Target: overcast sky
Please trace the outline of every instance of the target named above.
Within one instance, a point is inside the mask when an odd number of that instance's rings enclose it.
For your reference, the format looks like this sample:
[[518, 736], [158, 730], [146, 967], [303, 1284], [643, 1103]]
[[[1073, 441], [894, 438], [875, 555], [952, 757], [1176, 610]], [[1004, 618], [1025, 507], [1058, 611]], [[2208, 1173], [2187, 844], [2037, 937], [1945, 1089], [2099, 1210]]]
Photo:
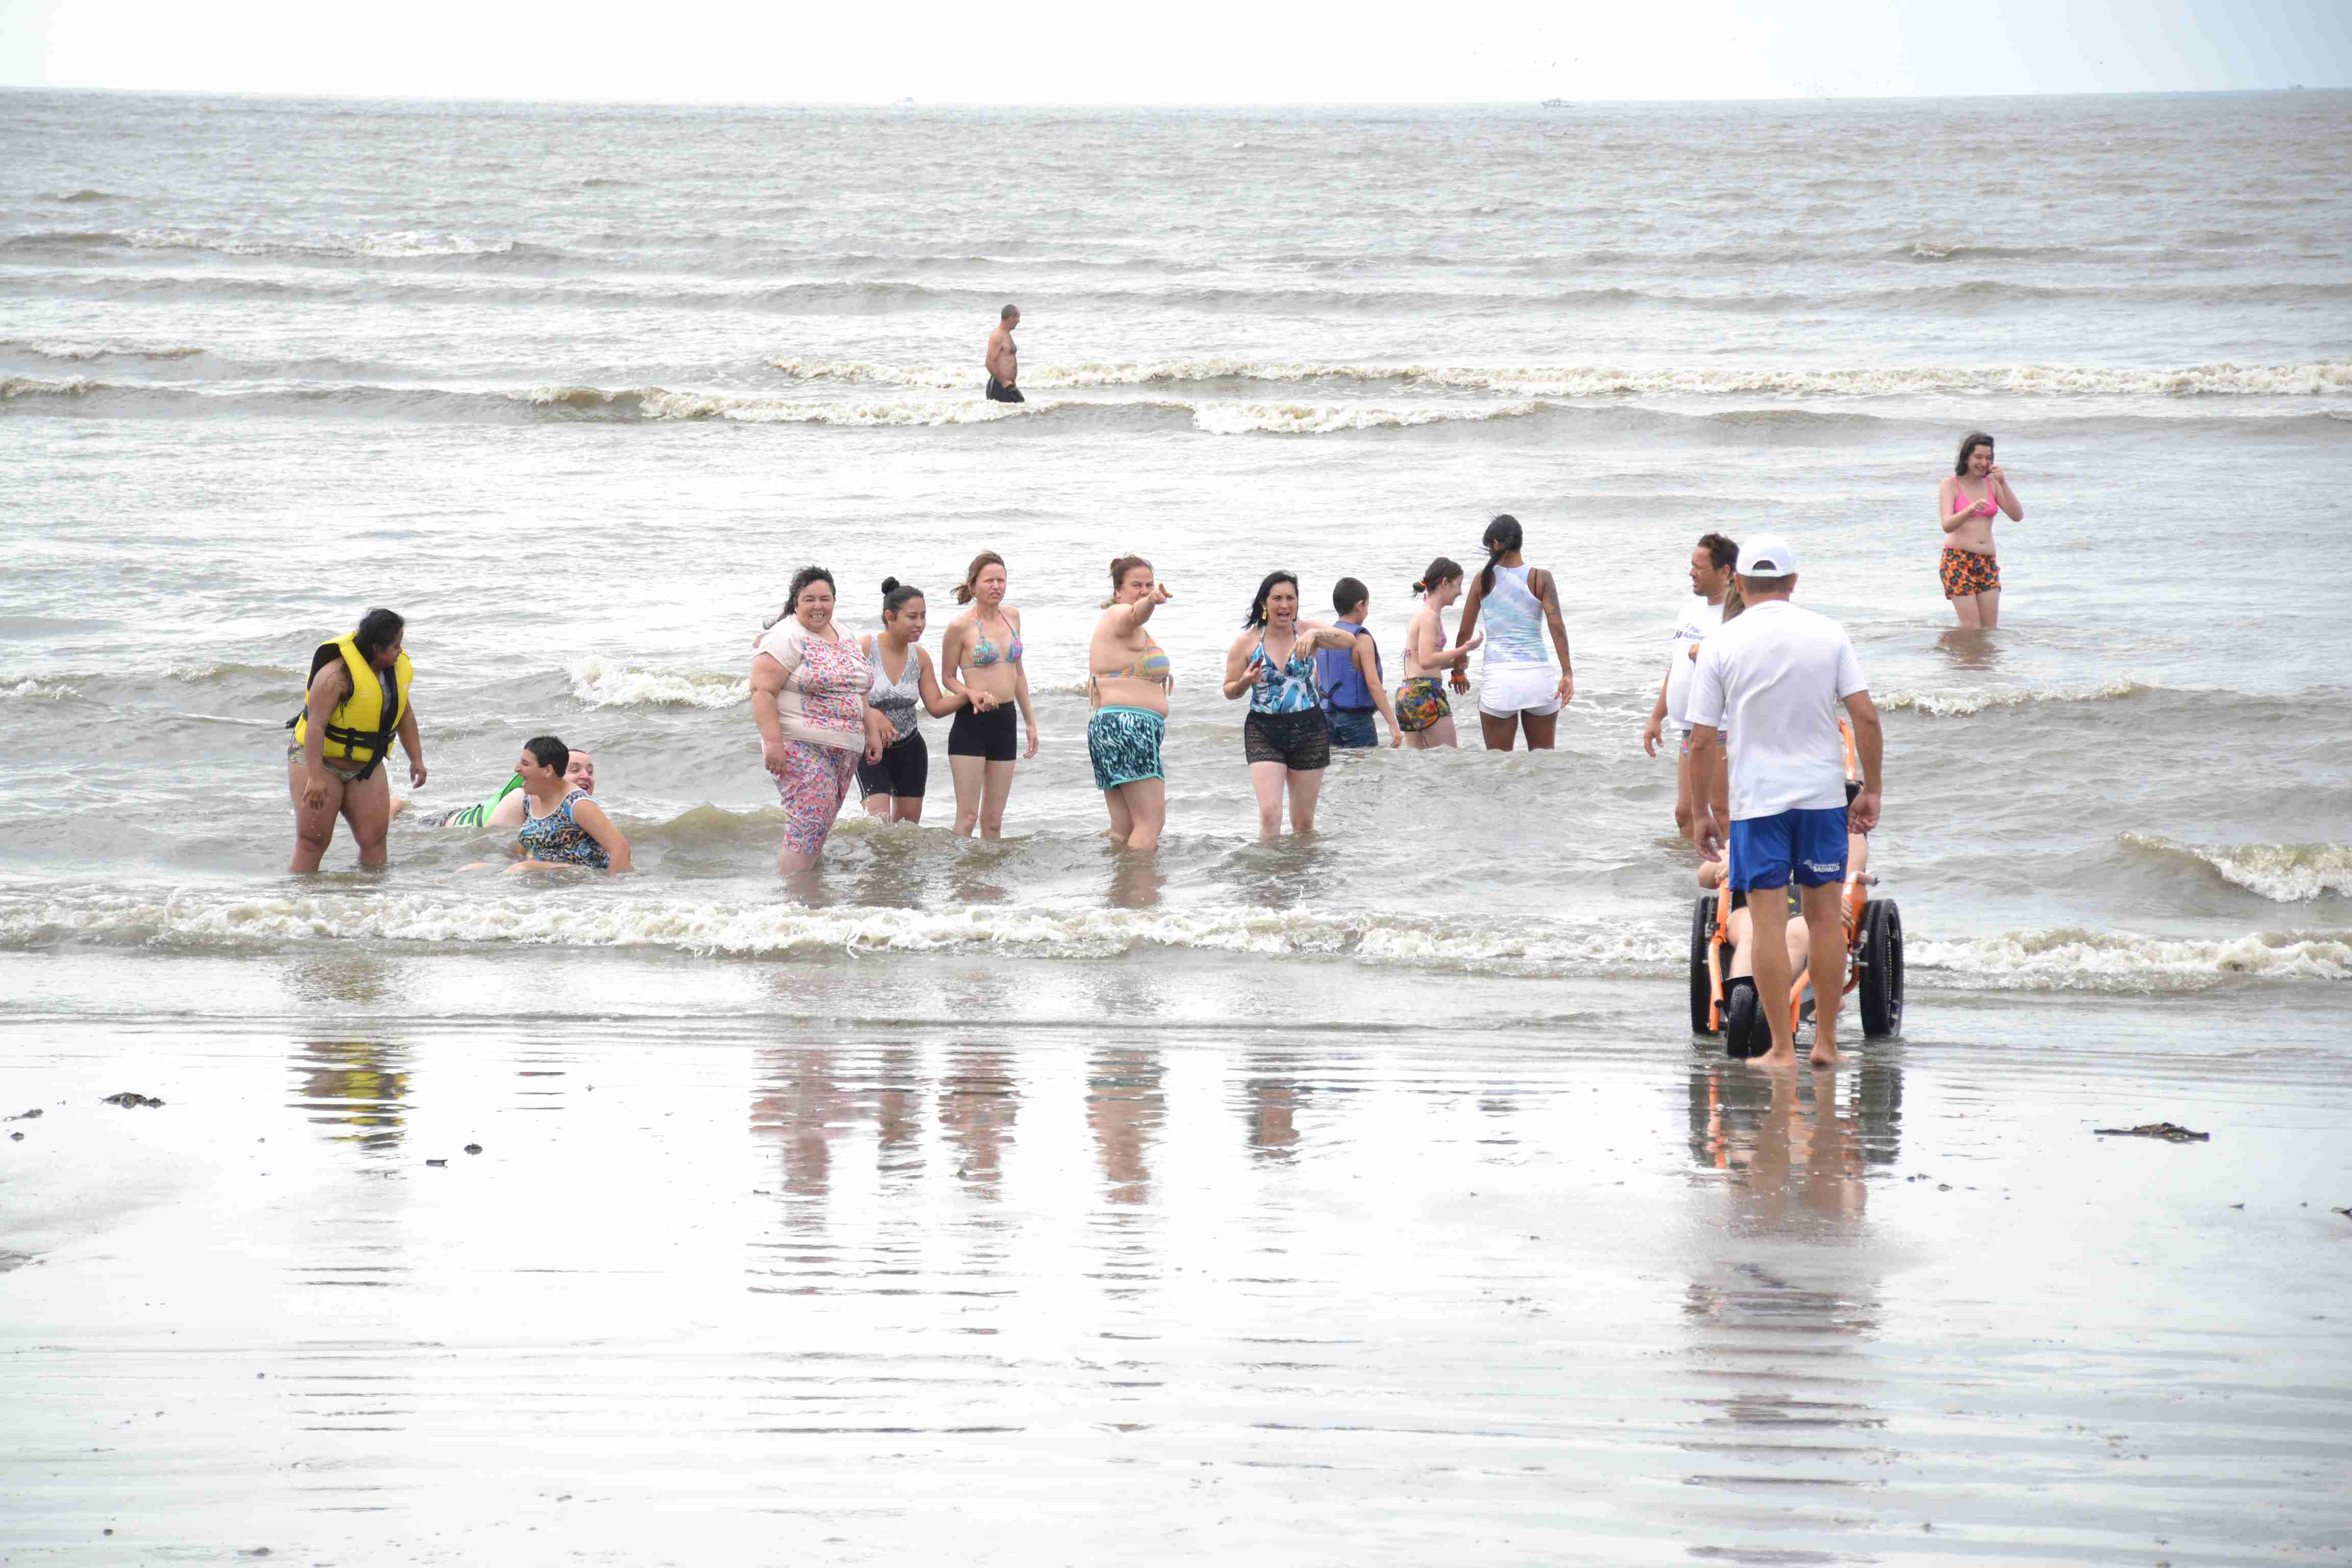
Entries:
[[1409, 102], [1945, 95], [2352, 86], [2352, 0], [1696, 0], [1318, 4], [1306, 0], [1192, 0], [1181, 4], [780, 4], [775, 0], [708, 0], [664, 6], [639, 0], [408, 0], [392, 6], [310, 0], [0, 0], [0, 84], [284, 93], [651, 100], [1034, 104]]

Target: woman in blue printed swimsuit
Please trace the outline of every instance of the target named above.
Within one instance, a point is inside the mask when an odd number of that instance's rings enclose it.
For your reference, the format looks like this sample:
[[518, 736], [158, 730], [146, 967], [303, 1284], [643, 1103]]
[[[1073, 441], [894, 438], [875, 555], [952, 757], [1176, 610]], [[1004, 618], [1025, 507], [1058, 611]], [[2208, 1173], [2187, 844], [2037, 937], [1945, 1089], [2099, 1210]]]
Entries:
[[1262, 834], [1279, 833], [1286, 787], [1294, 832], [1311, 831], [1322, 778], [1330, 752], [1328, 724], [1321, 713], [1312, 656], [1317, 647], [1350, 648], [1354, 634], [1318, 623], [1297, 621], [1298, 590], [1295, 574], [1276, 570], [1261, 582], [1243, 632], [1229, 650], [1223, 691], [1228, 700], [1248, 696], [1250, 708], [1244, 725], [1244, 752], [1258, 807]]
[[516, 869], [573, 865], [599, 870], [626, 871], [632, 868], [629, 842], [585, 791], [570, 785], [565, 776], [572, 754], [563, 742], [552, 736], [539, 736], [526, 742], [517, 765], [528, 800], [524, 819], [518, 832]]

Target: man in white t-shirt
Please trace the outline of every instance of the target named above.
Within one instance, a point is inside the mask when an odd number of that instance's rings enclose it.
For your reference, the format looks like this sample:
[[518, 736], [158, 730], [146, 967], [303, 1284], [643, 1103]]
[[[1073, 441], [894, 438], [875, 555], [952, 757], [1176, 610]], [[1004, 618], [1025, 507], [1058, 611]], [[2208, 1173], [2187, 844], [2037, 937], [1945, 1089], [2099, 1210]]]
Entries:
[[[1844, 970], [1843, 934], [1839, 908], [1849, 831], [1868, 833], [1880, 811], [1883, 729], [1849, 639], [1837, 622], [1791, 604], [1798, 557], [1784, 538], [1750, 539], [1735, 563], [1747, 609], [1704, 641], [1688, 703], [1692, 774], [1711, 779], [1718, 735], [1728, 735], [1728, 890], [1746, 894], [1754, 931], [1754, 978], [1773, 1037], [1764, 1066], [1794, 1065], [1792, 1022], [1784, 1005], [1793, 979], [1784, 940], [1790, 912], [1781, 890], [1794, 883], [1809, 931], [1817, 1035], [1809, 1060], [1816, 1066], [1838, 1065], [1834, 1036]], [[1843, 745], [1838, 729], [1838, 702], [1845, 702], [1864, 776], [1860, 792], [1847, 806]], [[1695, 801], [1698, 847], [1710, 856], [1726, 836], [1714, 813], [1711, 791], [1700, 790]]]
[[1734, 574], [1738, 547], [1719, 532], [1708, 532], [1700, 538], [1689, 559], [1691, 595], [1679, 612], [1659, 693], [1642, 739], [1646, 755], [1656, 756], [1663, 731], [1670, 730], [1677, 750], [1677, 793], [1675, 813], [1679, 834], [1687, 840], [1694, 835], [1686, 701], [1698, 647], [1721, 623], [1725, 599]]

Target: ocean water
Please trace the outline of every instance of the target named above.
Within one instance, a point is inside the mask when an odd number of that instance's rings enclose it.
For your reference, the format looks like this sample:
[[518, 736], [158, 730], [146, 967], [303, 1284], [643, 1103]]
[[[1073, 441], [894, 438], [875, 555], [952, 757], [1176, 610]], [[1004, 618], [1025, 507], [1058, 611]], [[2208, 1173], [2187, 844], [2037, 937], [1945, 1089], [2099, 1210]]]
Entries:
[[[1906, 916], [1915, 1013], [1974, 991], [2243, 992], [2284, 1009], [2329, 1008], [2352, 966], [2352, 647], [2336, 584], [2352, 465], [2352, 94], [1332, 111], [817, 110], [314, 101], [5, 91], [0, 110], [0, 952], [284, 962], [316, 949], [484, 955], [509, 973], [551, 945], [788, 963], [846, 953], [1040, 958], [1102, 973], [1149, 952], [1421, 973], [1433, 998], [1507, 979], [1654, 978], [1660, 1034], [1676, 1037], [1692, 884], [1672, 826], [1673, 766], [1638, 745], [1697, 533], [1783, 531], [1804, 553], [1801, 600], [1846, 622], [1888, 721], [1885, 814], [1873, 861]], [[804, 562], [836, 573], [847, 625], [870, 625], [886, 574], [928, 587], [938, 626], [966, 560], [984, 547], [1007, 556], [1043, 731], [996, 845], [957, 842], [943, 766], [923, 829], [877, 829], [848, 812], [814, 879], [774, 876], [780, 822], [745, 702], [748, 644]], [[1220, 660], [1261, 574], [1295, 569], [1315, 609], [1343, 574], [1366, 579], [1393, 682], [1412, 580], [1437, 552], [1475, 563], [1485, 520], [1508, 510], [1563, 585], [1579, 686], [1554, 753], [1358, 753], [1334, 763], [1315, 837], [1260, 843]], [[535, 731], [590, 746], [641, 873], [593, 885], [529, 886], [464, 873], [496, 837], [396, 826], [389, 874], [358, 875], [343, 837], [320, 879], [290, 879], [282, 731], [311, 647], [378, 603], [407, 614], [435, 808], [478, 799]], [[1149, 868], [1111, 853], [1085, 757], [1084, 653], [1113, 554], [1145, 552], [1178, 596], [1153, 626], [1176, 664], [1168, 840]], [[1958, 637], [1935, 579], [1934, 492], [1963, 430], [1991, 430], [2027, 515], [2000, 526], [2004, 626]], [[1003, 300], [1022, 304], [1024, 407], [982, 402], [981, 346]], [[152, 1000], [124, 985], [26, 987], [10, 1005], [106, 1011]]]

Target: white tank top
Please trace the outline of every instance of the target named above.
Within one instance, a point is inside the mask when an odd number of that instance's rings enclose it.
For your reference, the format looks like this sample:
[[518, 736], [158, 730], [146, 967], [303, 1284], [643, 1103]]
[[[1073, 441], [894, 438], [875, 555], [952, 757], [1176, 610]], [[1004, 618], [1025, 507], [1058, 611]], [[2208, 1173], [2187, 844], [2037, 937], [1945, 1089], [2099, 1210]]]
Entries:
[[1544, 638], [1544, 616], [1541, 603], [1528, 586], [1529, 567], [1496, 566], [1493, 590], [1482, 597], [1480, 608], [1485, 637], [1484, 666], [1551, 664]]

